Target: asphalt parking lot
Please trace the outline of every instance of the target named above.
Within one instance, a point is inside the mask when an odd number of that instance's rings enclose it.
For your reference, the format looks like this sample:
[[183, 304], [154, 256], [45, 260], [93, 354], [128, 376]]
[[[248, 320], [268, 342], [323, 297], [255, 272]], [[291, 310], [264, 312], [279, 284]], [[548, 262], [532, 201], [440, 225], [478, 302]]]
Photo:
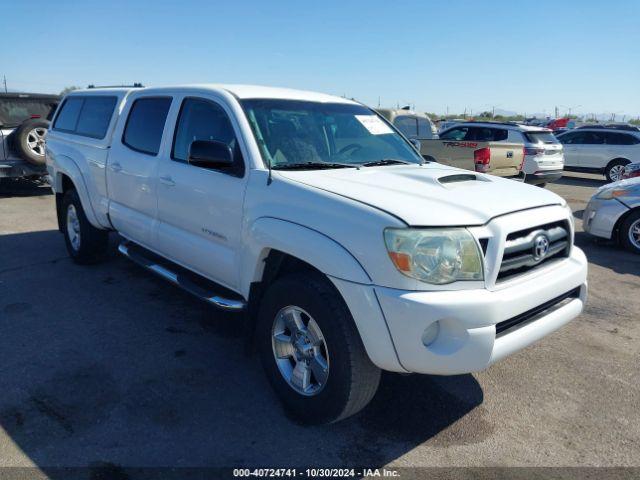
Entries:
[[605, 243], [597, 243], [581, 232], [581, 214], [594, 189], [605, 182], [597, 176], [569, 174], [549, 188], [566, 198], [574, 211], [578, 231], [576, 241], [589, 257], [590, 298], [585, 312], [568, 326], [480, 374], [446, 377], [385, 375], [375, 400], [356, 417], [335, 425], [309, 428], [296, 425], [286, 418], [264, 377], [256, 357], [244, 356], [241, 319], [212, 309], [119, 256], [113, 247], [108, 262], [85, 268], [71, 263], [56, 225], [53, 198], [46, 189], [17, 184], [0, 192], [0, 457], [0, 466], [36, 466], [44, 470], [57, 466], [275, 466], [308, 465], [339, 466], [640, 466], [640, 257]]

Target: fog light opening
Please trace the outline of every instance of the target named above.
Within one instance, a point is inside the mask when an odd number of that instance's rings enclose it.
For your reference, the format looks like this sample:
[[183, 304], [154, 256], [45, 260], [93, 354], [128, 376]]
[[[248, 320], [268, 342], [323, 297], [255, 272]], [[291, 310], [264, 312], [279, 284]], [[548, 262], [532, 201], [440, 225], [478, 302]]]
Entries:
[[439, 321], [435, 321], [426, 328], [423, 333], [421, 338], [423, 345], [427, 346], [431, 345], [436, 339], [439, 333], [440, 328]]

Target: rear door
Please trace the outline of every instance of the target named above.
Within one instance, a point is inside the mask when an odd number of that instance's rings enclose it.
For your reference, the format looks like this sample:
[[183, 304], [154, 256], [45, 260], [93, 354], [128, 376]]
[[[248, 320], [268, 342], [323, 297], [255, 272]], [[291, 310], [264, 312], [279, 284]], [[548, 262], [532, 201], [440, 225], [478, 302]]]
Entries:
[[[188, 268], [231, 289], [237, 289], [239, 283], [238, 254], [241, 238], [242, 209], [247, 178], [237, 127], [232, 120], [232, 116], [222, 100], [212, 95], [181, 98], [180, 108], [172, 118], [171, 142], [162, 156], [158, 173], [158, 249], [162, 254]], [[234, 153], [234, 166], [218, 170], [199, 167], [188, 163], [189, 147], [194, 140], [209, 140], [222, 142], [228, 145]]]
[[109, 212], [112, 224], [123, 235], [146, 247], [153, 249], [157, 247], [155, 240], [155, 232], [157, 209], [157, 177], [158, 161], [167, 117], [172, 101], [172, 96], [142, 95], [130, 98], [123, 112], [123, 120], [115, 131], [107, 166], [107, 185], [109, 197]]
[[618, 132], [604, 132], [608, 155], [611, 159], [618, 158], [622, 158], [630, 160], [632, 162], [640, 161], [640, 138], [630, 133]]

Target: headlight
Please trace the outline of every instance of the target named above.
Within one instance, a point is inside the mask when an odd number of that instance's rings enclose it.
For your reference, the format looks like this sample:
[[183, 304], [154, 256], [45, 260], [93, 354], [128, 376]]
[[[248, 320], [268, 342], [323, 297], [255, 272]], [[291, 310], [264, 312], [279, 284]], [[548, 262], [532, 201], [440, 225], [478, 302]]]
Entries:
[[568, 203], [564, 203], [566, 204], [563, 207], [567, 212], [571, 226], [573, 231], [575, 231], [575, 221], [572, 209]]
[[439, 229], [401, 229], [389, 228], [384, 231], [385, 241], [389, 256], [396, 267], [402, 274], [430, 284], [446, 284], [461, 280], [483, 280], [483, 265], [481, 253], [473, 236], [465, 228]]
[[625, 196], [631, 193], [629, 189], [622, 188], [618, 188], [614, 187], [615, 188], [611, 188], [605, 189], [595, 195], [595, 198], [600, 199], [608, 200], [616, 198]]

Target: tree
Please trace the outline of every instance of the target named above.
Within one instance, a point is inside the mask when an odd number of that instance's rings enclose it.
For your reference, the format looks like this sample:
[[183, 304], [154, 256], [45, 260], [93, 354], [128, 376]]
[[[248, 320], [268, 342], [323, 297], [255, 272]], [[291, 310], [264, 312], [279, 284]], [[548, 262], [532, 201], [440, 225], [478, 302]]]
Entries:
[[63, 96], [70, 92], [81, 88], [77, 86], [66, 86], [60, 93], [60, 95]]

